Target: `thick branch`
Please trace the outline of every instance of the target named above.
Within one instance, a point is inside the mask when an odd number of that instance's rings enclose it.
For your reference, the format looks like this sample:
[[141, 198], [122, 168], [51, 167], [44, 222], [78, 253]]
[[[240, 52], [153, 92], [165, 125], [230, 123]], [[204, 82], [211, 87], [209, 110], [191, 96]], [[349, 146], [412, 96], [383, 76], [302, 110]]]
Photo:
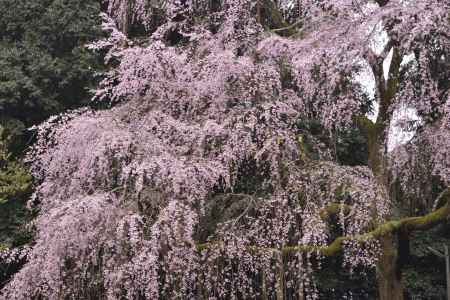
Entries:
[[354, 120], [357, 126], [360, 130], [362, 132], [367, 136], [368, 136], [373, 132], [375, 128], [375, 124], [368, 118], [364, 115], [358, 115], [354, 117]]
[[383, 63], [384, 59], [379, 55], [376, 54], [373, 50], [369, 48], [365, 54], [364, 57], [369, 65], [374, 76], [376, 87], [376, 91], [378, 94], [378, 96], [383, 92], [379, 89], [383, 89], [385, 82], [383, 74]]
[[[399, 50], [395, 45], [395, 41], [391, 39], [387, 44], [379, 56], [369, 48], [364, 57], [370, 66], [375, 79], [376, 87], [376, 94], [379, 99], [379, 109], [377, 119], [374, 125], [366, 122], [359, 122], [360, 127], [365, 128], [365, 132], [368, 139], [369, 155], [369, 165], [375, 175], [383, 181], [382, 177], [386, 175], [384, 168], [384, 142], [386, 138], [386, 129], [390, 122], [391, 114], [391, 107], [397, 91], [399, 76], [400, 66], [402, 58]], [[389, 69], [387, 81], [384, 77], [383, 63], [391, 49], [393, 54]]]
[[397, 90], [401, 60], [401, 56], [399, 51], [395, 46], [393, 49], [393, 54], [388, 74], [388, 78], [386, 82], [380, 87], [380, 102], [379, 113], [376, 124], [382, 124], [386, 125], [389, 120], [390, 107], [397, 91]]
[[[419, 217], [411, 217], [390, 221], [380, 225], [371, 231], [360, 235], [339, 237], [334, 240], [331, 244], [324, 246], [303, 245], [297, 246], [285, 246], [280, 249], [268, 247], [248, 246], [246, 248], [249, 252], [262, 253], [279, 253], [280, 251], [285, 255], [300, 252], [313, 252], [325, 256], [332, 256], [336, 255], [342, 251], [342, 246], [345, 241], [352, 241], [363, 242], [399, 232], [408, 233], [415, 231], [420, 231], [429, 229], [447, 220], [450, 215], [450, 186], [439, 196], [446, 201], [446, 204], [442, 207], [426, 215]], [[197, 244], [197, 249], [200, 251], [213, 248], [222, 243], [220, 242], [210, 242], [212, 243]], [[338, 212], [337, 206], [330, 207], [330, 212]]]

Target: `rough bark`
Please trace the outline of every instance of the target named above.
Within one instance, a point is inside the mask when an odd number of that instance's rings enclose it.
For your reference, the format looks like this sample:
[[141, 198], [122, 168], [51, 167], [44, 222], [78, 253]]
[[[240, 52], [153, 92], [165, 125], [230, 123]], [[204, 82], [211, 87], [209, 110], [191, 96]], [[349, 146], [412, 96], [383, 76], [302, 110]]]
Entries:
[[398, 259], [397, 244], [394, 234], [389, 234], [380, 238], [380, 243], [383, 250], [382, 256], [380, 258], [377, 265], [377, 274], [379, 297], [380, 300], [404, 300], [404, 290], [401, 278], [401, 271], [398, 265]]

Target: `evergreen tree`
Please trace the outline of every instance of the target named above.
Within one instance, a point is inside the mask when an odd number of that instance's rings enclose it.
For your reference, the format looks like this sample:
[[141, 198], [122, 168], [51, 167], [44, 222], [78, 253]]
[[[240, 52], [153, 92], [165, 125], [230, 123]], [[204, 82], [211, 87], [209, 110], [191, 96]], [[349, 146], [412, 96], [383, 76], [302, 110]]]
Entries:
[[89, 89], [95, 87], [95, 72], [100, 59], [84, 46], [100, 36], [100, 5], [98, 1], [56, 0], [0, 0], [0, 121], [2, 125], [19, 137], [25, 128], [39, 123], [54, 114], [89, 103], [91, 96]]

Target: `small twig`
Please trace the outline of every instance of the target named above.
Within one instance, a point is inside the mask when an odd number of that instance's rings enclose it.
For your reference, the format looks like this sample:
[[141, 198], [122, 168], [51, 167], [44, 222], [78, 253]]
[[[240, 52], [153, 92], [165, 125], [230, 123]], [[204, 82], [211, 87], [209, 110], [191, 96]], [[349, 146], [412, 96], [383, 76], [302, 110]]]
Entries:
[[235, 227], [237, 222], [245, 215], [246, 215], [250, 208], [252, 204], [257, 204], [254, 201], [253, 197], [248, 196], [249, 199], [251, 200], [249, 204], [246, 208], [233, 222], [231, 226], [231, 227]]
[[439, 257], [443, 258], [445, 257], [444, 254], [443, 254], [437, 250], [429, 246], [427, 248], [434, 254]]
[[297, 26], [298, 25], [303, 24], [301, 23], [305, 20], [302, 18], [298, 20], [292, 24], [288, 26], [280, 28], [273, 29], [270, 31], [274, 32], [277, 32], [289, 30]]

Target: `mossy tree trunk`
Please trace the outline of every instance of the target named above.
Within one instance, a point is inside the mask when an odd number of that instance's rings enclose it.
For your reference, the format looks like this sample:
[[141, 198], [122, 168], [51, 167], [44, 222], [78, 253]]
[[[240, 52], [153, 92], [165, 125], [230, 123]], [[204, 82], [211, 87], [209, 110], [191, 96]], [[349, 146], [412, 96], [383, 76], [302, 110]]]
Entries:
[[398, 254], [395, 234], [389, 234], [380, 238], [380, 242], [382, 251], [382, 254], [378, 262], [377, 269], [377, 275], [379, 298], [381, 300], [404, 300], [404, 288], [402, 283], [401, 272], [398, 262]]
[[[386, 149], [387, 139], [387, 133], [391, 119], [391, 105], [394, 99], [398, 85], [401, 56], [397, 48], [388, 44], [383, 52], [381, 56], [373, 56], [370, 63], [376, 82], [376, 91], [379, 101], [379, 110], [376, 123], [366, 123], [365, 127], [368, 139], [369, 161], [369, 166], [372, 170], [379, 183], [384, 189], [386, 197], [391, 197], [391, 202], [396, 201], [391, 196], [390, 190], [389, 171], [387, 167]], [[397, 232], [392, 232], [380, 237], [381, 253], [377, 267], [377, 275], [379, 295], [379, 300], [404, 300], [404, 290], [401, 277], [401, 268], [398, 258], [398, 249]], [[392, 61], [389, 67], [388, 78], [384, 79], [383, 63], [389, 51], [393, 51]]]
[[[398, 249], [397, 232], [394, 231], [379, 237], [381, 252], [377, 266], [377, 275], [379, 298], [381, 300], [404, 300], [404, 290], [401, 277], [401, 267], [398, 258]], [[388, 190], [389, 182], [385, 167], [384, 169], [385, 161], [382, 148], [380, 150], [381, 142], [380, 134], [384, 134], [376, 129], [371, 133], [373, 136], [369, 138], [369, 160], [370, 166], [373, 171], [374, 175], [378, 178], [378, 182], [384, 187], [386, 197], [390, 196]]]

